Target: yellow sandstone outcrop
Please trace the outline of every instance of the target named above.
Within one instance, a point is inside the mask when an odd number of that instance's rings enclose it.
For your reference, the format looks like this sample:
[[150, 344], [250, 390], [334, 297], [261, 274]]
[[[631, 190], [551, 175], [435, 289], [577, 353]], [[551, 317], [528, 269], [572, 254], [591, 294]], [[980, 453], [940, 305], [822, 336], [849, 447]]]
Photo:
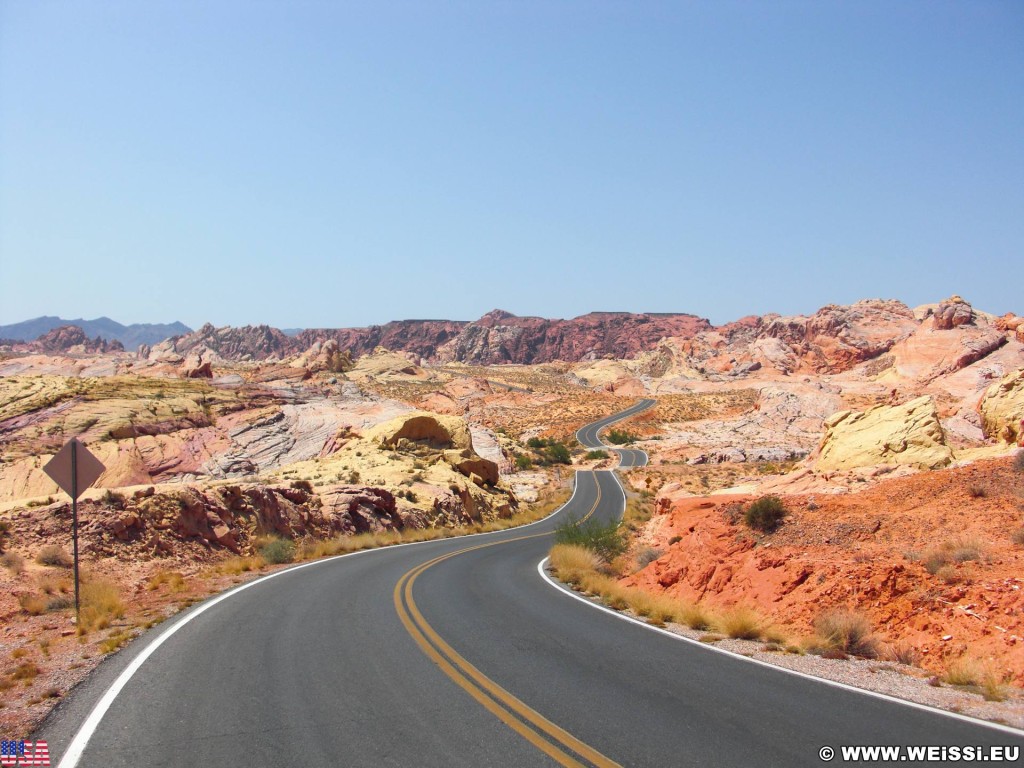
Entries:
[[383, 447], [401, 450], [420, 444], [443, 451], [444, 460], [465, 476], [469, 477], [479, 484], [496, 484], [499, 478], [498, 465], [494, 462], [481, 457], [474, 451], [470, 430], [465, 421], [460, 417], [422, 412], [413, 412], [396, 418], [372, 428], [367, 434], [367, 438]]
[[979, 406], [983, 429], [986, 435], [1006, 443], [1024, 445], [1024, 368], [1013, 373], [987, 388]]
[[834, 470], [877, 465], [908, 465], [923, 469], [929, 469], [949, 465], [955, 456], [948, 446], [932, 398], [925, 396], [897, 406], [877, 406], [863, 412], [844, 411], [837, 413], [824, 421], [825, 430], [816, 464], [817, 469]]

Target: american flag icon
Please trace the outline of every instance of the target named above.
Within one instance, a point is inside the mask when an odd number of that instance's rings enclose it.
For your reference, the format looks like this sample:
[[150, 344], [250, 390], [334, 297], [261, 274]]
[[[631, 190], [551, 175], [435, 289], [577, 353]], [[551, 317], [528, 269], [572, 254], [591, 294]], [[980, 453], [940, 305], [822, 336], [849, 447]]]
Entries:
[[1, 740], [0, 745], [0, 766], [7, 768], [20, 768], [26, 766], [38, 766], [47, 767], [51, 766], [47, 742], [42, 740], [33, 742], [24, 740]]

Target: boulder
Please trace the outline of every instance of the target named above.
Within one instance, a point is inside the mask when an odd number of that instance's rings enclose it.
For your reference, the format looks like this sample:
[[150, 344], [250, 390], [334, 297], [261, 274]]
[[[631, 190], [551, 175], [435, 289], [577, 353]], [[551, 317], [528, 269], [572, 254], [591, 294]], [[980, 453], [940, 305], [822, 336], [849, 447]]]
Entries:
[[435, 414], [420, 411], [403, 415], [372, 428], [367, 435], [370, 440], [386, 448], [397, 448], [405, 441], [409, 443], [420, 443], [436, 449], [472, 450], [472, 443], [469, 429], [465, 421], [458, 417]]
[[1008, 444], [1024, 445], [1024, 369], [1021, 369], [1005, 377], [987, 389], [979, 405], [979, 412], [981, 416], [983, 430], [986, 436]]
[[964, 325], [972, 324], [975, 318], [975, 314], [972, 306], [959, 296], [955, 295], [939, 304], [933, 315], [933, 327], [938, 330], [949, 330]]
[[933, 399], [927, 395], [896, 406], [880, 405], [863, 412], [844, 411], [837, 413], [824, 421], [825, 430], [815, 467], [820, 470], [835, 470], [878, 465], [908, 465], [923, 469], [942, 467], [952, 463], [953, 453], [946, 442]]

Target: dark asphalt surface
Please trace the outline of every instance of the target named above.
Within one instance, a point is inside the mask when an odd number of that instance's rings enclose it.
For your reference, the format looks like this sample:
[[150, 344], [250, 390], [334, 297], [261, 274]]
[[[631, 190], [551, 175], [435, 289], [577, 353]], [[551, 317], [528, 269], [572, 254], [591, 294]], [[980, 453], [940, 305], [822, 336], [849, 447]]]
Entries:
[[576, 434], [577, 439], [585, 448], [612, 450], [620, 455], [620, 468], [642, 467], [646, 465], [648, 458], [646, 452], [636, 449], [621, 448], [605, 444], [599, 437], [599, 433], [616, 422], [637, 414], [653, 406], [656, 401], [651, 399], [644, 399], [628, 409], [582, 427]]
[[[80, 766], [170, 766], [198, 762], [220, 766], [544, 766], [559, 764], [486, 709], [425, 653], [398, 617], [410, 603], [396, 603], [395, 592], [412, 570], [445, 554], [451, 556], [419, 572], [409, 591], [422, 620], [483, 677], [611, 761], [628, 766], [819, 766], [818, 747], [860, 744], [1024, 745], [1024, 738], [805, 679], [692, 645], [610, 616], [547, 584], [537, 571], [558, 521], [569, 515], [613, 519], [621, 513], [623, 494], [613, 472], [578, 472], [574, 499], [555, 517], [521, 529], [366, 552], [285, 571], [216, 603], [165, 640], [123, 687], [85, 747]], [[96, 701], [124, 668], [168, 627], [161, 627], [106, 662], [57, 709], [35, 738], [47, 739], [56, 765]], [[545, 740], [571, 757], [571, 749], [549, 735]], [[578, 764], [609, 764], [577, 757]]]

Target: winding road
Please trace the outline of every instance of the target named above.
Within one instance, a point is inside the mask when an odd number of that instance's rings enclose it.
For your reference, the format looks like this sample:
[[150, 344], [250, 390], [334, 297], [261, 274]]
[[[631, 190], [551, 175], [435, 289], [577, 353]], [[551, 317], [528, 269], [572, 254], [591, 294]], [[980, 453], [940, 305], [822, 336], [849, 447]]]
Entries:
[[[567, 516], [615, 519], [622, 513], [624, 494], [614, 472], [578, 472], [572, 500], [553, 517], [515, 530], [376, 550], [295, 566], [196, 605], [106, 661], [58, 707], [34, 738], [46, 739], [61, 767], [177, 766], [195, 763], [218, 766], [820, 766], [819, 747], [849, 744], [1022, 744], [1021, 735], [779, 671], [622, 620], [553, 585], [538, 567], [552, 543], [552, 532]], [[596, 447], [598, 430], [641, 409], [644, 403], [579, 431], [582, 444]], [[623, 466], [646, 463], [644, 452], [621, 449]]]

